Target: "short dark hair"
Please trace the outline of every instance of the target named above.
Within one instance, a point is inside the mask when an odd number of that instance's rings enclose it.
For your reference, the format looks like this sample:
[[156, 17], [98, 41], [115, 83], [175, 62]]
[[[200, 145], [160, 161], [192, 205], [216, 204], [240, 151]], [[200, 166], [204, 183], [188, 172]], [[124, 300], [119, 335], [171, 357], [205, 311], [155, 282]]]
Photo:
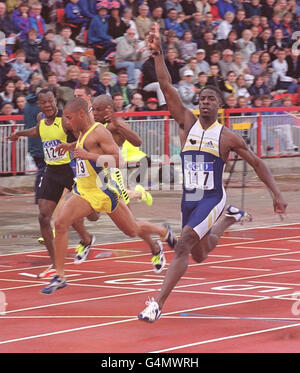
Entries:
[[74, 89], [83, 89], [87, 95], [92, 95], [92, 91], [88, 86], [81, 84], [79, 86]]
[[214, 91], [216, 95], [217, 96], [221, 106], [222, 104], [223, 106], [224, 102], [223, 95], [220, 89], [217, 87], [213, 85], [206, 85], [205, 87], [201, 89], [200, 94], [201, 95], [203, 91], [208, 90], [208, 89]]

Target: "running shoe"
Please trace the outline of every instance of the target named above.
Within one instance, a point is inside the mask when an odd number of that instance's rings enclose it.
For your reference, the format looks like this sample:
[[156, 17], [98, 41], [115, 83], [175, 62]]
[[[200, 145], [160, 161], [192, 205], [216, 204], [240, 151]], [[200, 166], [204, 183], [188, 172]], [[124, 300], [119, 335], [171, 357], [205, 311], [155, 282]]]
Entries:
[[252, 216], [248, 213], [245, 211], [241, 209], [239, 209], [231, 205], [228, 205], [226, 209], [226, 211], [225, 216], [229, 217], [233, 217], [236, 221], [237, 222], [248, 221], [252, 221]]
[[60, 279], [59, 276], [55, 276], [50, 282], [48, 286], [47, 286], [41, 290], [41, 293], [46, 294], [51, 294], [55, 291], [59, 289], [61, 289], [67, 286], [67, 284], [66, 280]]
[[135, 190], [136, 192], [140, 192], [142, 196], [142, 201], [145, 202], [146, 205], [151, 206], [153, 203], [153, 198], [151, 194], [145, 190], [143, 186], [139, 184], [137, 186], [136, 184]]
[[167, 229], [167, 233], [165, 237], [161, 240], [168, 243], [169, 247], [173, 249], [175, 246], [177, 242], [176, 236], [175, 235], [171, 228], [171, 227], [168, 222], [164, 223], [163, 222], [163, 226]]
[[74, 259], [74, 263], [77, 264], [79, 264], [83, 262], [87, 259], [90, 249], [95, 242], [96, 240], [96, 238], [93, 234], [90, 243], [86, 245], [80, 241], [80, 242], [76, 248], [76, 255]]
[[147, 301], [145, 303], [147, 306], [142, 312], [138, 314], [138, 319], [140, 319], [140, 320], [152, 323], [161, 317], [161, 312], [157, 303], [154, 299], [149, 297]]
[[39, 278], [45, 278], [47, 279], [53, 277], [56, 273], [56, 269], [52, 266], [54, 265], [50, 265], [46, 270], [36, 276]]
[[165, 255], [164, 255], [162, 242], [159, 240], [157, 240], [157, 243], [160, 249], [159, 253], [153, 256], [151, 260], [154, 268], [154, 272], [157, 273], [163, 272], [162, 271], [165, 266], [166, 262]]

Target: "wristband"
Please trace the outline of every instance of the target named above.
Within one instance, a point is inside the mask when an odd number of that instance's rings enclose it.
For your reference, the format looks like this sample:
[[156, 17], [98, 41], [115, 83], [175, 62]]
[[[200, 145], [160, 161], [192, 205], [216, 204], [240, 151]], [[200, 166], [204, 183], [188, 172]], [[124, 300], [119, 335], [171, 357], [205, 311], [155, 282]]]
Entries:
[[158, 50], [160, 51], [156, 51], [152, 53], [153, 56], [157, 56], [163, 53], [162, 50]]

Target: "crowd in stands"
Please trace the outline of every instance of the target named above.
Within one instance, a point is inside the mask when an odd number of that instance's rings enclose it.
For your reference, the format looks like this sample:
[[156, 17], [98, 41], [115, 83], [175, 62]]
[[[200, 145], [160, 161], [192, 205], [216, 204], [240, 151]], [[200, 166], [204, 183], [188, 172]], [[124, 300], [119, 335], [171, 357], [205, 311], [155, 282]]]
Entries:
[[274, 104], [277, 93], [290, 93], [294, 104], [300, 104], [300, 2], [295, 0], [114, 0], [45, 0], [35, 1], [8, 0], [0, 2], [0, 98], [1, 114], [23, 114], [26, 101], [31, 100], [39, 87], [52, 87], [62, 107], [72, 96], [75, 88], [84, 86], [89, 88], [93, 96], [104, 94], [112, 96], [117, 112], [167, 110], [165, 99], [157, 81], [153, 60], [144, 40], [155, 22], [159, 25], [166, 62], [173, 84], [185, 105], [192, 109], [197, 109], [200, 89], [211, 83], [220, 88], [224, 96], [225, 107], [259, 107], [265, 103]]

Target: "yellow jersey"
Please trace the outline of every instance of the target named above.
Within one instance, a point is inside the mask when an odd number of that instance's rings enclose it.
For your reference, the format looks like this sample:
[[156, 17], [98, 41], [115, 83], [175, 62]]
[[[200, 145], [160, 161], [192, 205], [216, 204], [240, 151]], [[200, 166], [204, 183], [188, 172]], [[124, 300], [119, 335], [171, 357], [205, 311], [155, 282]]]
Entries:
[[70, 163], [71, 160], [69, 152], [64, 153], [66, 154], [61, 154], [61, 151], [57, 151], [55, 150], [58, 145], [62, 143], [67, 143], [68, 134], [64, 130], [62, 124], [62, 117], [58, 116], [54, 118], [54, 122], [50, 125], [46, 125], [45, 119], [40, 119], [39, 131], [42, 142], [44, 154], [45, 162], [49, 165], [61, 165]]
[[[116, 182], [111, 177], [111, 170], [107, 168], [97, 166], [96, 162], [89, 160], [83, 160], [79, 158], [76, 158], [76, 173], [75, 184], [73, 192], [87, 201], [95, 211], [109, 213], [113, 211], [117, 207], [120, 197], [120, 190]], [[100, 123], [95, 122], [77, 141], [77, 147], [85, 149], [84, 142], [86, 138]]]

